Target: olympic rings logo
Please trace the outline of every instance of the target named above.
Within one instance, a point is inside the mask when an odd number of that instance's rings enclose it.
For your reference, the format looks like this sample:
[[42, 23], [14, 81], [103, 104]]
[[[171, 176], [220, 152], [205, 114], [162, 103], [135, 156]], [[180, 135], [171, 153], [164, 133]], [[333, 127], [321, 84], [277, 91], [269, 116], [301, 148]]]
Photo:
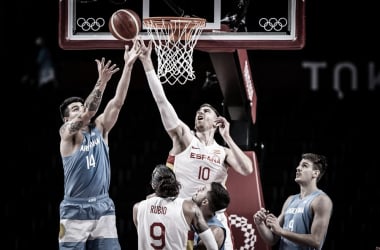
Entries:
[[77, 24], [82, 30], [83, 31], [89, 31], [89, 30], [93, 31], [97, 31], [102, 27], [105, 25], [105, 20], [102, 18], [96, 18], [96, 19], [91, 17], [86, 19], [82, 17], [77, 19]]
[[287, 26], [287, 19], [283, 17], [282, 17], [278, 19], [276, 18], [268, 18], [270, 19], [265, 18], [261, 18], [259, 21], [259, 25], [264, 28], [265, 31], [272, 31], [272, 30], [276, 31], [280, 31], [285, 27]]

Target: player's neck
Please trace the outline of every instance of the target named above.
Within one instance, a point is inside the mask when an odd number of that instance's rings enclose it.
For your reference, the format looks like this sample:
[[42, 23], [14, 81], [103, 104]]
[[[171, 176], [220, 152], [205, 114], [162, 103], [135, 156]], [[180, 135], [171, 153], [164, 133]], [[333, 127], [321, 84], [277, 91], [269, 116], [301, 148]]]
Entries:
[[213, 134], [208, 131], [202, 132], [196, 131], [195, 134], [196, 137], [206, 146], [212, 145], [214, 141], [214, 139]]
[[310, 185], [300, 185], [300, 194], [301, 198], [303, 198], [314, 192], [318, 189], [316, 185], [313, 185], [313, 183], [308, 184]]
[[207, 221], [213, 217], [214, 216], [216, 215], [211, 211], [208, 209], [202, 209], [202, 213], [206, 221]]

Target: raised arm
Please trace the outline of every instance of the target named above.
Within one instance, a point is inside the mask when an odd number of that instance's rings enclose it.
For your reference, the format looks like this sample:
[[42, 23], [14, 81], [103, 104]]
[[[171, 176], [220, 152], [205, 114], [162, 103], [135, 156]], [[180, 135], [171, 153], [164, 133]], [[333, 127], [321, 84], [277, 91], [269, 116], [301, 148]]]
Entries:
[[121, 109], [125, 101], [126, 96], [129, 88], [131, 76], [132, 69], [134, 64], [141, 50], [140, 42], [138, 40], [134, 42], [132, 47], [130, 50], [128, 45], [125, 46], [124, 59], [124, 65], [121, 77], [118, 83], [116, 91], [114, 96], [107, 104], [105, 108], [103, 113], [97, 119], [97, 125], [101, 127], [103, 130], [104, 137], [107, 138], [105, 135], [112, 129], [116, 122], [118, 118]]
[[114, 63], [111, 67], [111, 59], [105, 64], [104, 56], [101, 60], [95, 59], [96, 64], [97, 62], [98, 75], [98, 79], [96, 84], [94, 88], [90, 94], [86, 99], [84, 105], [84, 110], [83, 117], [91, 119], [96, 114], [101, 103], [104, 91], [107, 85], [113, 74], [120, 70]]
[[230, 135], [230, 124], [223, 116], [218, 116], [215, 121], [216, 126], [218, 126], [219, 132], [225, 142], [229, 146], [226, 149], [227, 156], [226, 159], [227, 164], [233, 168], [237, 172], [245, 176], [251, 174], [253, 171], [253, 162], [240, 148], [235, 142]]
[[119, 70], [114, 63], [112, 66], [110, 60], [105, 64], [105, 57], [100, 60], [96, 59], [97, 67], [99, 76], [97, 81], [93, 89], [89, 95], [86, 99], [83, 106], [83, 112], [78, 112], [82, 107], [76, 107], [78, 114], [77, 116], [69, 121], [67, 121], [61, 126], [60, 130], [60, 134], [63, 144], [65, 141], [72, 142], [71, 137], [78, 133], [79, 130], [84, 126], [90, 123], [92, 117], [94, 117], [97, 112], [101, 102], [105, 88], [112, 75]]
[[165, 94], [161, 83], [154, 69], [151, 58], [152, 44], [151, 40], [148, 46], [142, 45], [142, 52], [139, 56], [139, 58], [142, 63], [147, 77], [148, 83], [155, 101], [158, 107], [161, 117], [162, 122], [165, 129], [174, 142], [178, 140], [182, 142], [181, 145], [185, 144], [188, 145], [191, 140], [191, 133], [190, 128], [179, 119], [175, 110], [171, 103], [168, 100]]

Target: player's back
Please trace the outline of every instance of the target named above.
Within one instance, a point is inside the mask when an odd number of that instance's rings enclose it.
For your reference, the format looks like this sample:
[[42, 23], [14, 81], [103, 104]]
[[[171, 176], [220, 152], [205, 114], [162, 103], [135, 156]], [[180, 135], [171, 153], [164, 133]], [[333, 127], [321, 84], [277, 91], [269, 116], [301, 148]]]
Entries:
[[186, 249], [190, 227], [187, 222], [183, 212], [183, 205], [184, 199], [178, 198], [169, 198], [153, 197], [140, 202], [137, 214], [138, 229], [137, 227], [138, 235], [138, 249], [154, 249], [175, 250]]

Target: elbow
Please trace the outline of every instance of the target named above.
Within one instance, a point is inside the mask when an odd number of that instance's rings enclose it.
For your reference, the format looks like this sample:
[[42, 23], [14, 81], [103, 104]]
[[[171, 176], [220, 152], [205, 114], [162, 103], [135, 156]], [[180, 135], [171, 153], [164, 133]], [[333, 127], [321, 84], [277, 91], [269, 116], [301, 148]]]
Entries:
[[247, 176], [253, 173], [253, 169], [250, 165], [249, 167], [243, 166], [238, 167], [240, 168], [235, 168], [236, 171], [243, 176]]
[[111, 105], [116, 109], [121, 110], [122, 107], [124, 103], [124, 99], [119, 98], [115, 98], [110, 101], [110, 105]]
[[278, 240], [276, 237], [270, 237], [269, 239], [265, 238], [263, 238], [264, 242], [268, 245], [272, 247], [273, 247], [277, 244]]
[[315, 235], [311, 235], [311, 236], [308, 241], [307, 245], [313, 248], [314, 249], [321, 249], [323, 245], [324, 239], [319, 237]]
[[116, 109], [121, 110], [122, 106], [123, 106], [124, 102], [116, 102], [115, 105]]
[[251, 174], [253, 171], [246, 171], [242, 172], [243, 177], [244, 176], [247, 176]]
[[248, 170], [247, 168], [246, 175], [249, 175], [253, 173], [253, 167], [251, 166]]
[[317, 239], [313, 240], [310, 244], [313, 248], [317, 249], [321, 249], [323, 242], [322, 240], [318, 240]]
[[267, 244], [270, 245], [272, 247], [274, 247], [275, 246], [277, 242], [274, 242], [272, 241]]
[[245, 167], [242, 174], [245, 176], [247, 176], [253, 173], [253, 167], [250, 163], [247, 167]]

